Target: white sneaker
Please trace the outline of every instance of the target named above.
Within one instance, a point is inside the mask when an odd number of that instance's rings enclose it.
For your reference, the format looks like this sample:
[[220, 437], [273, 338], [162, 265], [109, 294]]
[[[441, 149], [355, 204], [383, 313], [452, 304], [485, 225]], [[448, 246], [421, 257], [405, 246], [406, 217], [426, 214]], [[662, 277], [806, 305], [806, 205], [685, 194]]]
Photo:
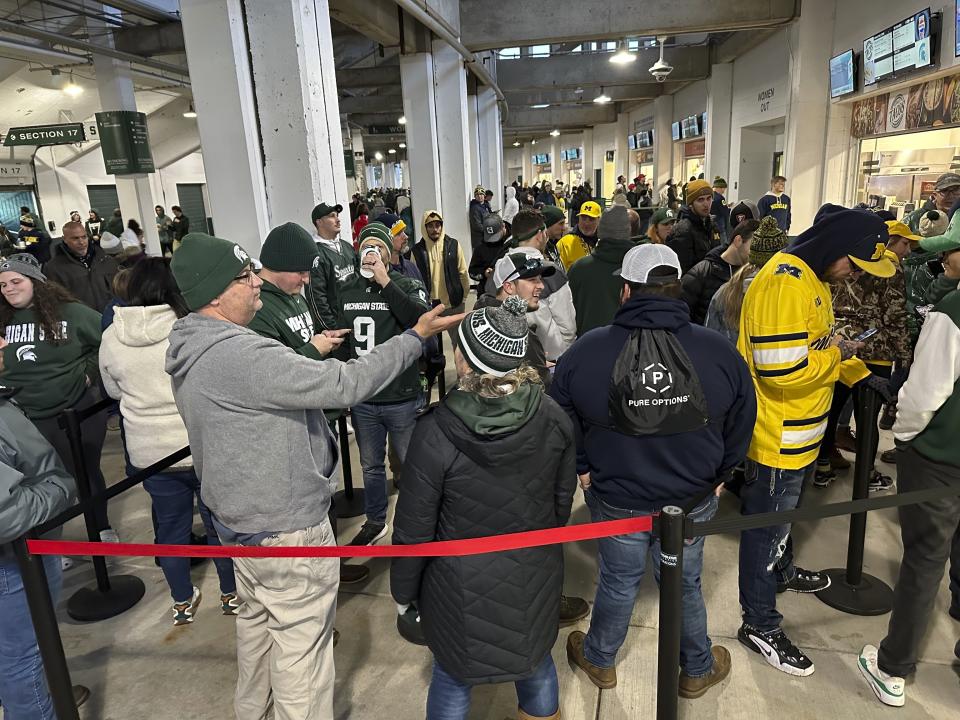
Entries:
[[881, 702], [889, 706], [901, 707], [905, 704], [904, 685], [904, 678], [891, 676], [880, 669], [878, 665], [878, 649], [871, 645], [865, 645], [862, 650], [858, 659], [858, 666], [861, 673]]
[[120, 544], [120, 539], [118, 533], [112, 528], [107, 528], [107, 529], [100, 531], [100, 541], [106, 543], [111, 543]]
[[202, 595], [198, 588], [194, 585], [191, 600], [181, 603], [175, 603], [173, 606], [173, 625], [179, 626], [193, 623], [196, 610], [200, 603]]

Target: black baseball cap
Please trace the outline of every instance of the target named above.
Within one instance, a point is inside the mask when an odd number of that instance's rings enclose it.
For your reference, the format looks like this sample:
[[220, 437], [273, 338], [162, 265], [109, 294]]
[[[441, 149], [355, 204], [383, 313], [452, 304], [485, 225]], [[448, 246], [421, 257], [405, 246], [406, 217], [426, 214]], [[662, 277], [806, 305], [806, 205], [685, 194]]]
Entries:
[[343, 210], [343, 206], [339, 204], [333, 205], [329, 205], [325, 203], [319, 203], [313, 210], [311, 216], [312, 223], [334, 212], [341, 213]]
[[495, 288], [501, 288], [503, 283], [509, 280], [520, 279], [528, 279], [539, 276], [549, 277], [556, 273], [556, 267], [552, 264], [544, 261], [541, 255], [536, 256], [520, 251], [507, 254], [499, 260], [494, 267], [493, 280]]

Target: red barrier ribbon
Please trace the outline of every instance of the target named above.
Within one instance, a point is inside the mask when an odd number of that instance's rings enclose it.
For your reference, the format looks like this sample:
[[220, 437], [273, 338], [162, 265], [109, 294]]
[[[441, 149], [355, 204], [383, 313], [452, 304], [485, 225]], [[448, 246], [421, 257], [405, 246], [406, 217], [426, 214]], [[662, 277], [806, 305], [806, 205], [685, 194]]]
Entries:
[[652, 515], [632, 518], [467, 539], [440, 541], [409, 545], [359, 546], [302, 546], [288, 547], [173, 545], [138, 544], [42, 540], [27, 540], [29, 552], [36, 555], [187, 557], [405, 557], [457, 557], [583, 541], [652, 530]]

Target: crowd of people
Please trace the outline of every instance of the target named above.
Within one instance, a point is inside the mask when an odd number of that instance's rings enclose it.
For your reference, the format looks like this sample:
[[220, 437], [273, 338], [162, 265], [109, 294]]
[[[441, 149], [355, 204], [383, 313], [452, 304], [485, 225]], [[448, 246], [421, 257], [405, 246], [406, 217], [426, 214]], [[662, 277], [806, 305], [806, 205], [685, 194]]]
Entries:
[[[902, 221], [881, 212], [824, 204], [810, 226], [792, 238], [790, 203], [780, 176], [761, 200], [727, 205], [723, 178], [666, 184], [656, 196], [644, 178], [621, 179], [606, 210], [587, 184], [568, 192], [561, 182], [506, 187], [500, 212], [489, 189], [478, 186], [469, 202], [470, 242], [447, 235], [442, 211], [425, 208], [415, 226], [407, 192], [385, 189], [314, 207], [308, 230], [293, 220], [270, 230], [255, 261], [237, 242], [193, 231], [179, 209], [155, 211], [166, 258], [124, 248], [93, 210], [86, 224], [71, 218], [53, 258], [42, 259], [31, 242], [0, 260], [0, 573], [8, 579], [0, 596], [0, 701], [13, 717], [54, 717], [10, 541], [69, 505], [76, 493], [71, 454], [56, 418], [64, 408], [89, 406], [106, 395], [118, 400], [127, 469], [135, 473], [189, 443], [193, 455], [147, 481], [157, 544], [187, 544], [198, 511], [210, 544], [288, 547], [338, 544], [333, 501], [340, 457], [332, 424], [349, 412], [362, 469], [366, 517], [350, 545], [413, 544], [560, 527], [567, 523], [578, 486], [594, 521], [642, 516], [680, 505], [696, 524], [714, 517], [723, 488], [738, 496], [743, 515], [792, 510], [806, 491], [836, 483], [852, 433], [843, 414], [852, 394], [880, 393], [897, 442], [894, 456], [872, 457], [871, 491], [894, 487], [878, 464], [895, 461], [901, 490], [960, 485], [960, 458], [950, 435], [960, 419], [960, 239], [948, 214], [960, 196], [960, 174], [940, 176], [931, 203]], [[551, 653], [560, 629], [590, 616], [588, 631], [572, 630], [565, 640], [568, 659], [599, 689], [617, 686], [617, 664], [648, 557], [659, 580], [660, 539], [645, 531], [598, 542], [598, 588], [593, 603], [564, 593], [563, 549], [551, 546], [464, 557], [395, 559], [389, 576], [401, 636], [429, 647], [435, 658], [425, 710], [429, 719], [466, 718], [473, 685], [515, 682], [520, 719], [560, 718], [559, 684]], [[364, 582], [368, 568], [330, 558], [217, 560], [220, 613], [237, 618], [237, 718], [332, 718], [336, 595], [340, 584]], [[903, 705], [905, 677], [914, 671], [939, 584], [952, 552], [951, 614], [960, 621], [960, 497], [899, 508], [904, 551], [887, 638], [862, 649], [857, 666], [881, 702]], [[814, 593], [830, 586], [829, 575], [797, 566], [789, 523], [742, 532], [739, 559], [740, 642], [774, 668], [797, 678], [814, 673], [814, 661], [790, 639], [776, 600], [780, 592]], [[732, 655], [710, 638], [702, 590], [703, 536], [684, 547], [679, 693], [700, 698], [729, 675]], [[160, 559], [176, 627], [197, 623], [201, 595], [186, 559]], [[99, 465], [108, 412], [84, 424], [87, 471], [96, 492], [106, 485]], [[446, 363], [438, 338], [446, 332], [452, 346], [457, 385], [434, 404], [429, 388]], [[105, 542], [118, 539], [104, 503], [96, 515]], [[62, 565], [45, 561], [51, 589], [59, 593]], [[391, 518], [387, 468], [399, 495]]]

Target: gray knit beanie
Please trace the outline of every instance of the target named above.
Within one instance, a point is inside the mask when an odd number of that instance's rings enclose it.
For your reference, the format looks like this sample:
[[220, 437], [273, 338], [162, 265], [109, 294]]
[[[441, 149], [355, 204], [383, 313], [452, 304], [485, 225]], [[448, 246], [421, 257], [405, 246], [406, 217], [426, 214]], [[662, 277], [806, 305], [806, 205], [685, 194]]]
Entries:
[[614, 205], [601, 216], [598, 228], [597, 234], [599, 241], [610, 240], [618, 240], [629, 241], [631, 236], [631, 228], [626, 206]]
[[527, 302], [518, 296], [510, 296], [498, 307], [488, 307], [468, 313], [458, 327], [459, 347], [465, 360], [476, 372], [501, 377], [518, 368], [526, 356], [528, 337], [528, 327], [526, 318]]

